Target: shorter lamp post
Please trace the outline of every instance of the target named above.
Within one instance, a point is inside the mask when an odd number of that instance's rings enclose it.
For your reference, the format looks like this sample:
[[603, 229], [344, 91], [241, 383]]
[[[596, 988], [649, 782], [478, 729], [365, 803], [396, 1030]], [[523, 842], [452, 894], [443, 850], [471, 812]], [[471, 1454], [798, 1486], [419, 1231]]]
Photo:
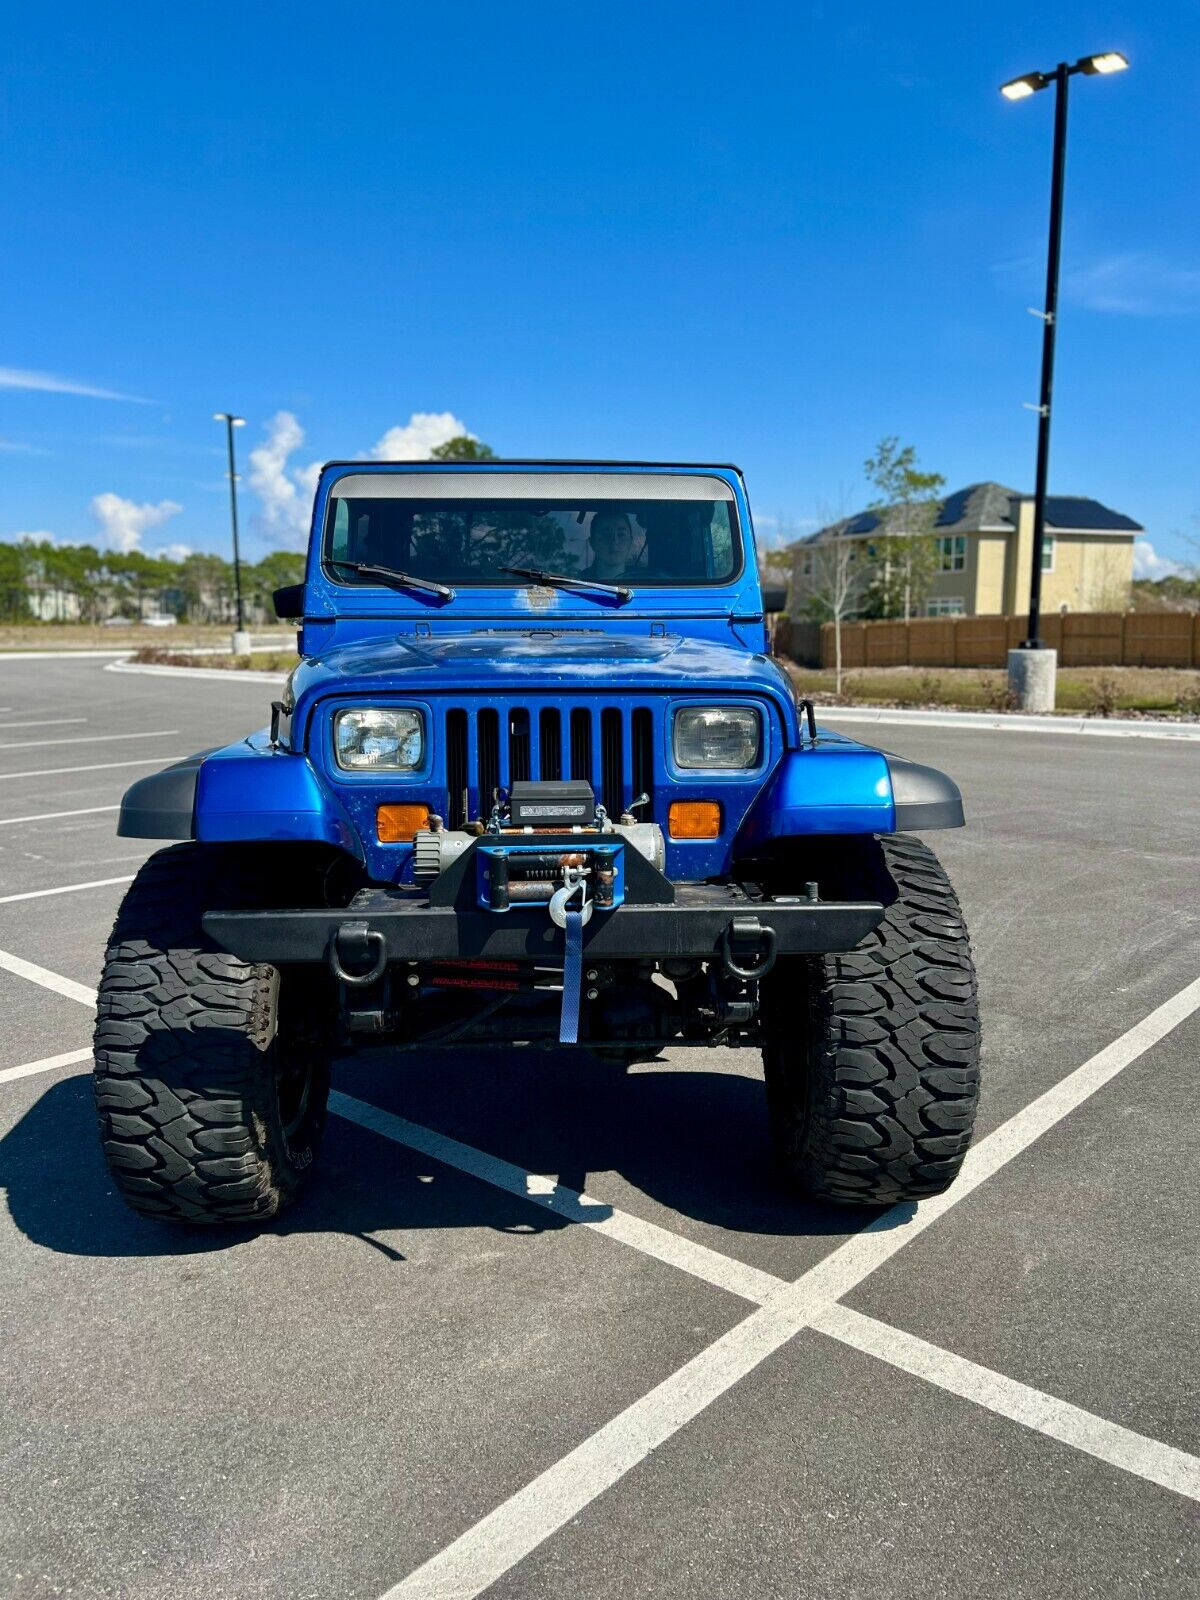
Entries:
[[1008, 652], [1009, 683], [1022, 709], [1052, 710], [1055, 702], [1056, 651], [1045, 649], [1041, 638], [1041, 590], [1055, 346], [1057, 323], [1067, 125], [1068, 81], [1074, 74], [1107, 75], [1127, 68], [1128, 60], [1119, 52], [1106, 52], [1082, 58], [1072, 65], [1061, 61], [1051, 72], [1032, 72], [1003, 84], [1000, 91], [1008, 100], [1022, 100], [1054, 84], [1056, 93], [1045, 305], [1042, 313], [1043, 339], [1036, 473], [1027, 636], [1020, 649]]
[[250, 639], [245, 627], [242, 587], [241, 581], [235, 462], [233, 428], [245, 425], [245, 419], [227, 412], [213, 413], [214, 420], [223, 421], [226, 425], [230, 490], [231, 517], [236, 606], [236, 625], [233, 637], [233, 655], [250, 655]]

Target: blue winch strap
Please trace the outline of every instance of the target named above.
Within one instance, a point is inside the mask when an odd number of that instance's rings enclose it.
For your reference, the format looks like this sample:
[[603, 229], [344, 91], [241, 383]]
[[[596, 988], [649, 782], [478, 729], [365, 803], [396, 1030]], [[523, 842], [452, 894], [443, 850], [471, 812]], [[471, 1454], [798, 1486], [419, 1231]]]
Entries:
[[582, 968], [583, 936], [583, 916], [581, 911], [568, 908], [565, 912], [565, 945], [559, 1043], [574, 1044], [578, 1042], [578, 1037]]

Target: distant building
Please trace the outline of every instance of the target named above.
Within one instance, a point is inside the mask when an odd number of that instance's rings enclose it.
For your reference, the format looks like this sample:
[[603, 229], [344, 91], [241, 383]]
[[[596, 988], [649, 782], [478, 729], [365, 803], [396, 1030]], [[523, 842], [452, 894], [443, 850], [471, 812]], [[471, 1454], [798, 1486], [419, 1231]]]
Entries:
[[[1034, 498], [989, 481], [953, 492], [942, 501], [930, 532], [936, 541], [939, 568], [920, 610], [925, 616], [1015, 614], [1027, 609], [1032, 559]], [[1046, 534], [1043, 552], [1042, 610], [1099, 611], [1124, 609], [1128, 604], [1133, 573], [1133, 540], [1144, 531], [1140, 524], [1088, 497], [1047, 496]], [[886, 557], [886, 540], [896, 534], [891, 510], [879, 513], [869, 510], [822, 528], [789, 547], [793, 557], [791, 614], [803, 615], [819, 563], [812, 547], [832, 539], [854, 540], [856, 562], [865, 575], [872, 564]]]
[[82, 607], [80, 596], [72, 590], [30, 582], [26, 585], [29, 611], [36, 620], [47, 622], [75, 622], [81, 619]]

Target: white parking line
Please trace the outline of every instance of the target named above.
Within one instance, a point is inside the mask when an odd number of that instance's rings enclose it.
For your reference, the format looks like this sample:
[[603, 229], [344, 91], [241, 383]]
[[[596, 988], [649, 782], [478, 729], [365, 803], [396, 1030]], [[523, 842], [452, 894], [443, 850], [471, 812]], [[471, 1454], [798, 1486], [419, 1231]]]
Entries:
[[764, 1307], [725, 1334], [398, 1584], [388, 1590], [382, 1600], [469, 1600], [489, 1587], [741, 1379], [792, 1338], [796, 1330], [790, 1318]]
[[[1200, 1499], [1200, 1460], [837, 1304], [840, 1299], [950, 1208], [991, 1177], [1200, 1008], [1198, 978], [977, 1144], [950, 1192], [919, 1206], [894, 1206], [791, 1284], [613, 1209], [603, 1218], [588, 1215], [603, 1204], [340, 1092], [331, 1096], [331, 1108], [345, 1118], [530, 1201], [737, 1294], [761, 1302], [759, 1308], [387, 1592], [382, 1600], [473, 1600], [803, 1328], [811, 1327], [969, 1401], [1175, 1492]], [[83, 986], [0, 950], [0, 966], [90, 1006], [95, 996]], [[22, 1077], [66, 1062], [49, 1058], [8, 1072]]]
[[120, 809], [119, 804], [106, 805], [52, 812], [45, 812], [10, 818], [0, 819], [0, 826], [28, 823], [36, 823], [51, 820], [116, 811]]
[[506, 1192], [511, 1193], [568, 1222], [580, 1224], [744, 1299], [760, 1303], [785, 1284], [782, 1279], [568, 1188], [363, 1101], [335, 1091], [330, 1094], [329, 1108], [340, 1116]]
[[0, 968], [93, 1009], [95, 1005], [95, 990], [28, 961], [8, 951], [0, 950]]
[[183, 757], [158, 755], [154, 757], [65, 768], [31, 770], [13, 773], [0, 773], [0, 781], [51, 776], [57, 776], [133, 767], [141, 765], [163, 766]]
[[47, 739], [0, 743], [0, 751], [6, 751], [42, 747], [55, 747], [98, 742], [111, 743], [162, 737], [174, 737], [179, 735], [179, 730], [154, 730], [115, 734], [100, 734], [88, 736], [71, 736], [59, 739]]
[[92, 889], [131, 882], [135, 874], [128, 874], [120, 876], [77, 883], [39, 890], [22, 892], [0, 897], [0, 905]]
[[[834, 1301], [806, 1319], [811, 1328], [992, 1412], [1174, 1492], [1200, 1501], [1200, 1458], [1133, 1431]], [[582, 1225], [722, 1289], [759, 1303], [765, 1311], [776, 1310], [796, 1286], [605, 1204], [355, 1098], [334, 1091], [329, 1109], [355, 1124], [547, 1210], [569, 1224]], [[720, 1361], [696, 1372], [686, 1403], [690, 1407], [718, 1381], [713, 1398], [793, 1336], [804, 1325], [785, 1313], [782, 1320], [761, 1319], [750, 1339], [724, 1337]], [[82, 1049], [0, 1071], [0, 1084], [92, 1060], [92, 1049]], [[469, 1596], [479, 1591], [456, 1587], [406, 1588], [404, 1582], [388, 1595]], [[610, 1474], [628, 1452], [605, 1448], [594, 1458]], [[574, 1514], [573, 1504], [558, 1495], [554, 1506]]]
[[41, 728], [85, 724], [89, 719], [82, 717], [74, 718], [46, 719], [39, 719], [31, 721], [0, 723], [0, 730], [15, 730], [29, 728]]
[[810, 1325], [893, 1254], [1010, 1161], [1200, 1007], [1199, 978], [974, 1147], [952, 1189], [919, 1207], [896, 1205], [783, 1290], [387, 1592], [382, 1600], [473, 1600], [803, 1328]]
[[44, 1072], [93, 1060], [93, 1052], [91, 1047], [0, 1070], [0, 1083], [9, 1082], [17, 1080]]
[[838, 1303], [813, 1320], [815, 1329], [967, 1400], [1137, 1476], [1195, 1500], [1200, 1500], [1200, 1458], [1135, 1432], [970, 1361], [901, 1330]]
[[[806, 1318], [814, 1328], [928, 1382], [1166, 1488], [1200, 1499], [1200, 1459], [1123, 1427], [834, 1302]], [[579, 1223], [710, 1284], [767, 1307], [790, 1305], [800, 1284], [819, 1285], [819, 1269], [815, 1268], [795, 1285], [670, 1232], [360, 1100], [334, 1092], [329, 1108], [345, 1119], [541, 1207], [569, 1222]], [[836, 1253], [857, 1281], [875, 1268], [868, 1251], [857, 1248], [859, 1235]], [[1009, 1150], [1006, 1161], [1027, 1145], [997, 1136], [1012, 1126], [1008, 1124], [991, 1137], [993, 1151]], [[1142, 1050], [1163, 1036], [1155, 1027], [1149, 1027]], [[837, 1283], [848, 1278], [837, 1276], [819, 1292], [838, 1292]], [[1123, 1037], [1127, 1042], [1147, 1029], [1149, 1020]], [[1094, 1070], [1085, 1081], [1098, 1087], [1101, 1081]], [[1093, 1069], [1112, 1049], [1088, 1063]], [[430, 1594], [459, 1593], [434, 1589]]]

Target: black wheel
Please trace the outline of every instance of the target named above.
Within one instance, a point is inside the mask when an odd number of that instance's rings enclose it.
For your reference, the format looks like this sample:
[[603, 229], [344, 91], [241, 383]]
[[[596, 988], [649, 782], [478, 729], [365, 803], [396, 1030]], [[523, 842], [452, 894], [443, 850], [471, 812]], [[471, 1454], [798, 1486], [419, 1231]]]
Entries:
[[248, 964], [218, 949], [201, 929], [201, 915], [210, 907], [270, 905], [274, 891], [264, 872], [246, 852], [186, 843], [157, 853], [142, 868], [122, 903], [108, 947], [98, 995], [94, 1082], [104, 1155], [119, 1192], [132, 1208], [147, 1216], [193, 1224], [258, 1222], [272, 1217], [292, 1199], [313, 1171], [325, 1119], [330, 1048], [322, 1029], [323, 982], [304, 968], [291, 975], [264, 964]]
[[966, 929], [954, 890], [936, 857], [919, 839], [901, 835], [882, 841], [884, 859], [899, 892], [880, 927], [854, 952], [778, 963], [764, 987], [765, 1075], [773, 1137], [784, 1174], [810, 1196], [843, 1204], [887, 1204], [940, 1194], [955, 1178], [969, 1145], [978, 1100], [980, 1033], [975, 976]]

